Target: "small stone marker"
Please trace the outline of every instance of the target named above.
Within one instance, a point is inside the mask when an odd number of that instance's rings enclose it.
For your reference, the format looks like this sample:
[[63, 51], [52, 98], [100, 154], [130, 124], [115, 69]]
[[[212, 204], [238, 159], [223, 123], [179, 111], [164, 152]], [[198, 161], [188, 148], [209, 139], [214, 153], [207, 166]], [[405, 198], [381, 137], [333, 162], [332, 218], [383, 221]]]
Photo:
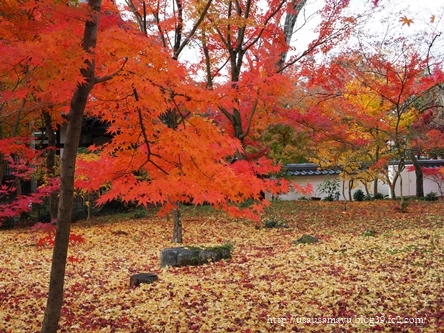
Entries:
[[135, 274], [130, 277], [130, 287], [135, 287], [139, 286], [142, 283], [152, 283], [157, 280], [158, 280], [158, 276], [156, 274], [150, 273], [137, 273], [139, 274]]
[[318, 242], [318, 239], [310, 235], [306, 234], [305, 233], [302, 237], [295, 241], [293, 242], [296, 244], [310, 244]]

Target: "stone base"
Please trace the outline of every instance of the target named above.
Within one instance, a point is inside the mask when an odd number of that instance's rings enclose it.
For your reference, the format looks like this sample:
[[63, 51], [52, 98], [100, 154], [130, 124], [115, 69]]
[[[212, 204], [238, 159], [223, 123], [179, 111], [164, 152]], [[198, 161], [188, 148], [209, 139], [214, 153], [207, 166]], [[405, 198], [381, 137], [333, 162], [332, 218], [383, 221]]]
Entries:
[[137, 273], [139, 274], [135, 274], [130, 277], [130, 287], [134, 287], [138, 286], [142, 283], [152, 283], [157, 280], [158, 280], [158, 276], [156, 274], [150, 273]]
[[210, 262], [215, 262], [223, 259], [227, 259], [231, 258], [231, 253], [232, 247], [228, 245], [221, 246], [207, 248], [193, 247], [180, 247], [163, 249], [160, 254], [161, 267], [165, 267], [169, 266], [174, 267], [186, 266], [195, 265], [201, 265]]

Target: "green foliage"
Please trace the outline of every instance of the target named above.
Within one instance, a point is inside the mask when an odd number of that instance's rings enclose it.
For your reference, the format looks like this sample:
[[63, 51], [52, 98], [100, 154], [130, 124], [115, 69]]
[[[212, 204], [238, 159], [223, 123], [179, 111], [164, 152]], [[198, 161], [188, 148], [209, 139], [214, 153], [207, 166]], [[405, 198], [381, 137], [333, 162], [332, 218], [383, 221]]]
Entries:
[[308, 161], [303, 154], [304, 147], [307, 147], [308, 138], [303, 135], [296, 132], [293, 126], [286, 124], [272, 124], [265, 131], [262, 138], [264, 145], [269, 148], [269, 154], [271, 158], [284, 164], [295, 163], [304, 163]]
[[239, 206], [241, 208], [246, 208], [252, 206], [255, 202], [255, 200], [251, 198], [248, 199], [240, 203]]
[[103, 206], [102, 204], [100, 211], [100, 215], [114, 214], [117, 213], [126, 213], [137, 207], [138, 206], [134, 203], [124, 203], [123, 201], [119, 200], [114, 200], [106, 202]]
[[29, 214], [30, 219], [37, 222], [50, 222], [51, 220], [49, 208], [49, 200], [48, 198], [44, 198], [42, 204], [33, 204], [32, 207], [31, 213]]
[[407, 212], [407, 207], [408, 207], [410, 203], [409, 201], [404, 199], [405, 198], [401, 198], [400, 205], [400, 211], [403, 212]]
[[385, 198], [383, 194], [378, 192], [379, 193], [376, 193], [373, 197], [374, 200], [384, 200], [384, 198]]
[[370, 201], [374, 200], [373, 196], [371, 194], [367, 194], [365, 195], [363, 200], [366, 201]]
[[377, 234], [376, 233], [373, 229], [368, 229], [364, 231], [362, 235], [362, 236], [367, 237], [373, 237]]
[[431, 192], [429, 193], [424, 197], [426, 201], [436, 201], [438, 200], [438, 196], [436, 192]]
[[132, 216], [135, 219], [145, 218], [147, 215], [147, 213], [145, 209], [139, 209], [135, 210]]
[[323, 181], [324, 182], [317, 186], [317, 190], [321, 193], [325, 194], [328, 196], [323, 200], [328, 201], [333, 201], [335, 197], [339, 194], [340, 184], [340, 182], [338, 178], [333, 179], [327, 178]]
[[356, 190], [353, 194], [353, 199], [356, 201], [363, 201], [365, 199], [365, 195], [363, 191], [360, 189]]

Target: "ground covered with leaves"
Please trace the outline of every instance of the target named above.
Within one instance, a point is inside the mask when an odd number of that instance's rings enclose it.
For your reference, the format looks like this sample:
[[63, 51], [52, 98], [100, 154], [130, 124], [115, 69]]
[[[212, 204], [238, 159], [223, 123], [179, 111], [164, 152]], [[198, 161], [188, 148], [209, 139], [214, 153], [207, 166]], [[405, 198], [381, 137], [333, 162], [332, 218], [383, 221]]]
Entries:
[[[66, 287], [60, 332], [377, 332], [444, 332], [444, 203], [411, 202], [405, 213], [398, 210], [399, 203], [384, 201], [349, 203], [345, 212], [343, 202], [294, 202], [274, 204], [262, 221], [278, 221], [272, 225], [280, 228], [260, 228], [246, 221], [232, 220], [219, 213], [188, 207], [184, 209], [184, 240], [186, 245], [212, 246], [229, 242], [235, 246], [232, 259], [202, 266], [161, 269], [159, 259], [160, 249], [171, 247], [172, 223], [151, 214], [141, 219], [111, 217], [73, 225], [73, 232], [84, 238], [85, 242], [71, 246], [66, 276]], [[0, 332], [38, 332], [43, 318], [50, 266], [51, 248], [36, 246], [39, 236], [27, 229], [0, 231]], [[157, 282], [129, 289], [130, 275], [142, 272], [152, 272], [160, 276]], [[319, 238], [319, 242], [312, 244], [293, 244], [305, 233]]]

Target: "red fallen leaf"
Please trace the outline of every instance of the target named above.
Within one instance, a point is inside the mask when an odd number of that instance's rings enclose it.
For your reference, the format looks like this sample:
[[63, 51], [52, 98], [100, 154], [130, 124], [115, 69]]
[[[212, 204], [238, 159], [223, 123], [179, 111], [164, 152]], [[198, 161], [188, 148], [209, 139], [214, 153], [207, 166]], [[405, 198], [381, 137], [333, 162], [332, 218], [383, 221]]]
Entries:
[[69, 238], [70, 242], [74, 244], [76, 243], [80, 244], [81, 243], [85, 243], [85, 238], [83, 236], [75, 234], [71, 234]]
[[49, 246], [53, 246], [54, 244], [54, 237], [49, 235], [44, 237], [43, 237], [39, 239], [36, 245], [37, 245], [37, 247]]
[[68, 256], [67, 258], [68, 262], [73, 263], [78, 263], [81, 261], [76, 257], [72, 256]]
[[37, 222], [35, 225], [30, 228], [30, 230], [35, 231], [42, 231], [48, 234], [48, 235], [52, 235], [55, 234], [56, 228], [54, 224], [48, 223]]

